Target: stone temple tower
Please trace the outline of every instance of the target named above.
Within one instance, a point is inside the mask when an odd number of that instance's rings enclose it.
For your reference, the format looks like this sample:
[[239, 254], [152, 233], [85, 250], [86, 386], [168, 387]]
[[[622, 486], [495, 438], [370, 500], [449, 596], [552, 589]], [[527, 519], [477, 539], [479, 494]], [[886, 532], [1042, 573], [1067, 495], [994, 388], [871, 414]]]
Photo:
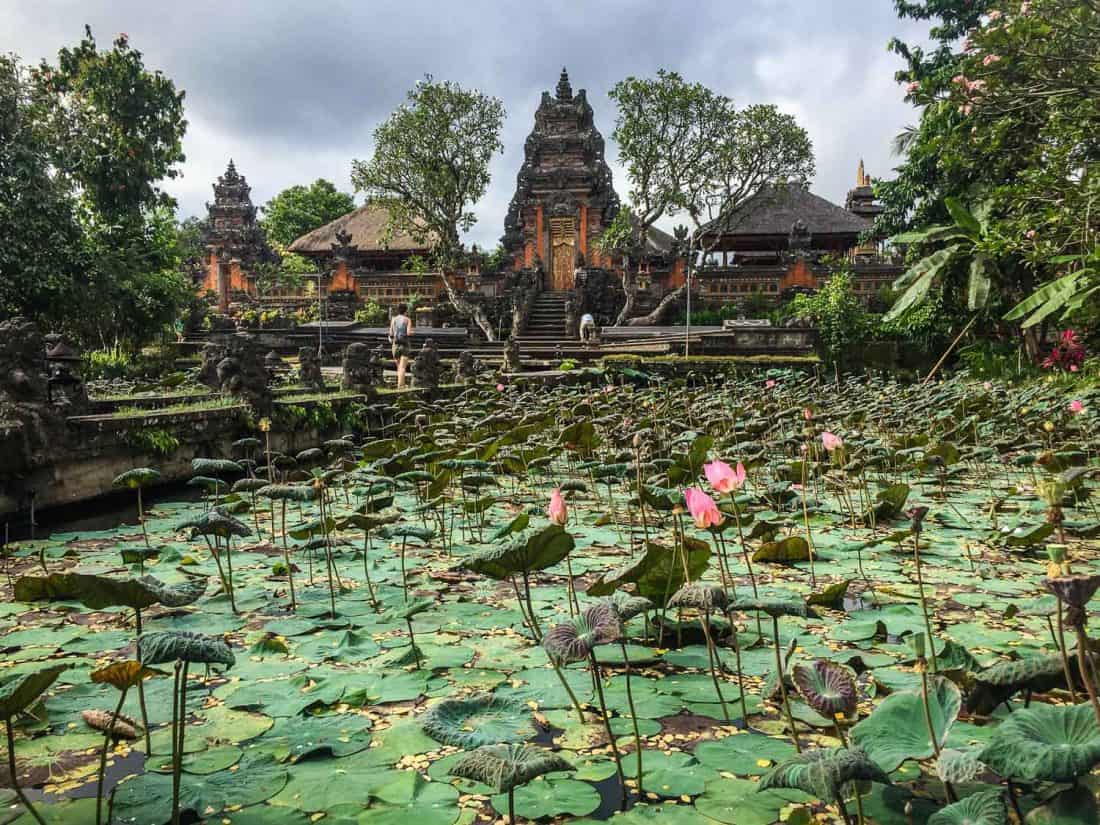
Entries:
[[502, 243], [515, 268], [543, 266], [548, 291], [572, 289], [573, 271], [580, 261], [593, 266], [601, 264], [590, 244], [613, 218], [619, 208], [619, 199], [613, 188], [611, 172], [604, 157], [604, 139], [594, 125], [592, 108], [582, 88], [574, 95], [567, 71], [563, 68], [554, 93], [544, 92], [535, 116], [535, 126], [524, 143], [525, 158], [517, 177], [517, 186], [506, 216]]
[[239, 174], [231, 158], [226, 170], [213, 186], [214, 202], [207, 202], [208, 222], [205, 238], [207, 260], [202, 289], [217, 294], [220, 311], [225, 312], [233, 293], [254, 294], [253, 271], [257, 264], [275, 260], [274, 254], [268, 245], [263, 231], [257, 222], [257, 209], [252, 203], [250, 195], [251, 189], [245, 177]]

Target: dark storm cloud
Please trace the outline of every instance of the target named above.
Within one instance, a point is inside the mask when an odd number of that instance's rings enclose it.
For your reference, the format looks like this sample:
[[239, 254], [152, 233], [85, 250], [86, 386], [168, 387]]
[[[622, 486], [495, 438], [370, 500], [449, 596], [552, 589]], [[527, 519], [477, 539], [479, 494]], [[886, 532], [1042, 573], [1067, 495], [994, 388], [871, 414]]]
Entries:
[[[259, 204], [284, 187], [324, 176], [348, 190], [351, 159], [369, 156], [371, 129], [402, 101], [406, 90], [426, 72], [500, 96], [508, 112], [503, 137], [506, 152], [494, 161], [492, 187], [478, 207], [480, 220], [469, 239], [490, 245], [496, 242], [541, 91], [553, 88], [562, 65], [567, 65], [575, 88], [586, 88], [605, 138], [613, 128], [614, 112], [606, 92], [619, 79], [668, 67], [730, 95], [739, 103], [772, 102], [796, 116], [813, 137], [818, 163], [815, 191], [841, 201], [862, 156], [872, 174], [888, 174], [891, 138], [914, 116], [890, 77], [899, 64], [884, 48], [891, 34], [917, 40], [921, 30], [896, 20], [889, 0], [704, 0], [700, 2], [425, 2], [273, 2], [262, 0], [207, 2], [10, 0], [0, 8], [0, 51], [15, 51], [31, 63], [78, 39], [86, 22], [104, 44], [124, 30], [151, 66], [163, 69], [187, 94], [188, 131], [184, 177], [170, 186], [185, 214], [201, 213], [212, 181], [232, 155], [253, 186], [253, 199]], [[628, 191], [621, 169], [613, 163], [620, 194]]]

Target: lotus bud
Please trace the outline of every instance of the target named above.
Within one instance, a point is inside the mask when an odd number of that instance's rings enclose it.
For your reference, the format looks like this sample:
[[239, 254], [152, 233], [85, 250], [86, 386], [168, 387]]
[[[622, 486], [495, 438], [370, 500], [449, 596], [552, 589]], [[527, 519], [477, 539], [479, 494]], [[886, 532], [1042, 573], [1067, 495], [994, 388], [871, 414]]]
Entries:
[[1049, 544], [1046, 548], [1049, 562], [1047, 566], [1047, 576], [1052, 578], [1071, 574], [1068, 562], [1067, 546], [1059, 544]]
[[640, 450], [642, 445], [641, 433], [635, 433], [632, 439], [632, 445], [635, 450]]
[[562, 527], [566, 526], [568, 519], [568, 511], [559, 487], [552, 492], [550, 501], [547, 512], [548, 519], [553, 523]]
[[259, 420], [258, 425], [260, 431], [266, 433], [271, 430], [271, 419], [264, 417]]
[[1053, 433], [1055, 429], [1055, 425], [1052, 421], [1048, 420], [1043, 423], [1043, 429], [1048, 433]]

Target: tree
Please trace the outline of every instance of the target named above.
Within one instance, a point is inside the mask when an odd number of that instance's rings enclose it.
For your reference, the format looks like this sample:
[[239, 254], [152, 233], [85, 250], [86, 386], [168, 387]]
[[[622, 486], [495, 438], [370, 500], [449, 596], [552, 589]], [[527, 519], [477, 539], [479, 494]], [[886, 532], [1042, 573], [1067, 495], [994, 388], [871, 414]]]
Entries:
[[458, 296], [447, 273], [461, 259], [462, 245], [459, 234], [470, 229], [477, 220], [471, 208], [484, 194], [490, 181], [489, 164], [493, 155], [504, 149], [499, 137], [505, 113], [502, 101], [476, 90], [466, 90], [454, 82], [434, 80], [429, 74], [408, 93], [408, 100], [374, 131], [374, 154], [368, 161], [353, 160], [352, 180], [357, 192], [365, 193], [368, 201], [386, 207], [390, 216], [389, 230], [404, 232], [432, 250], [433, 259], [449, 297], [458, 310], [472, 317], [489, 340], [495, 340], [492, 324], [481, 307]]
[[126, 35], [120, 35], [109, 50], [100, 50], [88, 29], [78, 46], [60, 50], [56, 67], [44, 62], [26, 76], [13, 59], [5, 59], [0, 71], [5, 139], [0, 154], [4, 168], [0, 211], [11, 213], [11, 240], [0, 255], [0, 275], [6, 312], [24, 312], [66, 330], [86, 344], [138, 346], [172, 323], [190, 298], [188, 280], [179, 272], [180, 253], [172, 199], [157, 186], [160, 180], [177, 176], [186, 124], [182, 108], [183, 95], [162, 73], [145, 69], [141, 53], [131, 48]]
[[811, 320], [816, 328], [828, 363], [840, 362], [845, 353], [862, 344], [872, 332], [872, 319], [860, 299], [854, 293], [851, 272], [841, 270], [834, 273], [816, 293], [795, 295], [785, 309], [786, 314], [793, 317], [802, 317]]
[[[995, 264], [994, 297], [1006, 308], [1016, 305], [1005, 317], [1026, 327], [1056, 316], [1087, 310], [1090, 297], [1100, 294], [1100, 281], [1092, 256], [1100, 226], [1100, 181], [1096, 173], [1100, 150], [1100, 67], [1095, 58], [1095, 45], [1100, 35], [1100, 1], [1086, 0], [1010, 0], [969, 3], [943, 1], [924, 4], [898, 3], [899, 11], [908, 15], [914, 7], [942, 22], [932, 33], [942, 44], [932, 57], [898, 48], [911, 64], [898, 78], [909, 80], [908, 97], [923, 107], [920, 124], [902, 144], [907, 154], [897, 179], [876, 188], [887, 206], [882, 228], [918, 228], [900, 238], [911, 243], [910, 255], [919, 263], [938, 261], [949, 288], [964, 283], [958, 267], [974, 257], [952, 253], [949, 232], [960, 238], [960, 202], [983, 203], [978, 230], [969, 232], [985, 262]], [[925, 277], [910, 269], [914, 288], [900, 302], [903, 312], [936, 275]], [[1034, 355], [1040, 335], [1025, 339]], [[966, 35], [962, 50], [954, 51], [953, 41]], [[968, 289], [968, 305], [973, 306], [974, 291]], [[957, 292], [948, 305], [962, 303]]]
[[[894, 0], [900, 18], [933, 21], [928, 37], [934, 46], [929, 52], [920, 46], [906, 44], [895, 37], [888, 46], [906, 62], [906, 67], [895, 74], [896, 81], [906, 84], [906, 99], [920, 109], [919, 123], [898, 136], [896, 147], [905, 157], [892, 180], [876, 182], [875, 192], [884, 207], [875, 230], [883, 235], [891, 235], [930, 223], [941, 223], [950, 219], [943, 205], [946, 196], [966, 196], [984, 171], [967, 164], [964, 159], [944, 152], [944, 142], [951, 133], [959, 128], [964, 118], [947, 96], [965, 53], [959, 47], [960, 38], [980, 23], [982, 16], [1000, 0]], [[1010, 159], [996, 159], [997, 166]]]
[[0, 245], [0, 316], [24, 315], [54, 325], [63, 322], [77, 305], [78, 290], [87, 283], [88, 257], [82, 230], [76, 215], [76, 205], [66, 181], [56, 173], [33, 99], [34, 90], [27, 74], [16, 58], [0, 55], [0, 224], [3, 228], [3, 241]]
[[85, 37], [76, 47], [60, 49], [56, 68], [43, 61], [36, 72], [39, 93], [55, 139], [53, 144], [58, 167], [75, 180], [88, 205], [109, 222], [136, 215], [140, 211], [173, 204], [173, 200], [156, 185], [165, 178], [173, 179], [181, 174], [176, 165], [186, 160], [181, 146], [187, 123], [183, 116], [183, 92], [177, 92], [172, 81], [160, 72], [146, 70], [141, 52], [131, 48], [127, 34], [119, 34], [110, 50], [99, 50], [89, 27], [85, 27]]
[[[702, 226], [715, 221], [728, 226], [741, 206], [771, 183], [790, 180], [805, 181], [814, 171], [812, 148], [808, 135], [792, 118], [771, 105], [753, 105], [739, 111], [729, 99], [698, 83], [687, 83], [676, 73], [660, 69], [655, 79], [628, 78], [616, 84], [610, 95], [619, 109], [613, 136], [619, 147], [619, 159], [627, 169], [633, 217], [613, 223], [602, 244], [604, 249], [613, 249], [635, 259], [624, 267], [624, 288], [628, 301], [616, 323], [627, 323], [637, 292], [636, 267], [652, 226], [662, 218], [685, 213], [695, 228], [684, 238], [690, 274], [696, 259], [704, 254]], [[633, 323], [654, 323], [682, 295], [683, 287], [667, 295], [653, 312]]]
[[337, 190], [333, 182], [320, 178], [308, 186], [296, 185], [283, 190], [272, 198], [262, 209], [261, 225], [266, 232], [268, 239], [284, 249], [301, 236], [346, 214], [355, 208], [354, 196]]

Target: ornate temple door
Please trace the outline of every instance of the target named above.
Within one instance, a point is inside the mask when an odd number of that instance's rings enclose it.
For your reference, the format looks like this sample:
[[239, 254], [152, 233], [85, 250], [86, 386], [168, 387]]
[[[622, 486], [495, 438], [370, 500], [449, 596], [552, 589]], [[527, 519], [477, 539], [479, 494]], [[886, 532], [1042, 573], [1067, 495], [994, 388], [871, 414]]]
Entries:
[[551, 217], [550, 222], [551, 271], [551, 279], [550, 290], [555, 291], [569, 290], [573, 288], [573, 274], [576, 257], [575, 246], [575, 219], [571, 217]]

